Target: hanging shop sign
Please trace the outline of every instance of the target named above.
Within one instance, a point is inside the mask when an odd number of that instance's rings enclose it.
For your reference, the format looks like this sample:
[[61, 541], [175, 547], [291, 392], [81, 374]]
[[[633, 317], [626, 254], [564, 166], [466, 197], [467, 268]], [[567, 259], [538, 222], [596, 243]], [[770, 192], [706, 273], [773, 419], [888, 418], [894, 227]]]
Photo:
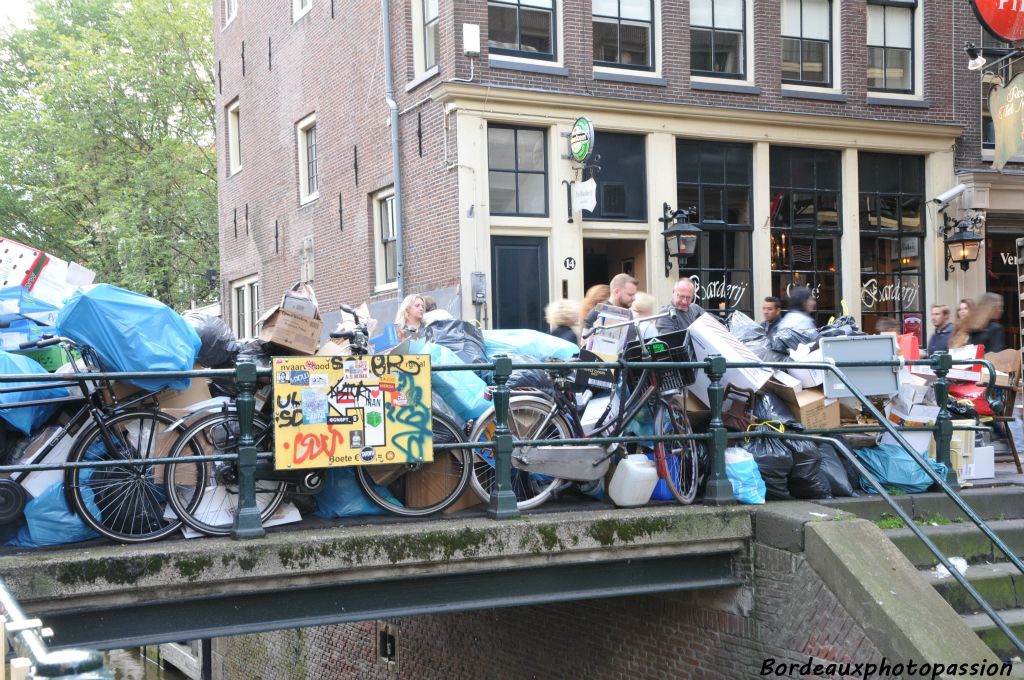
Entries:
[[433, 457], [431, 411], [430, 356], [387, 355], [348, 357], [274, 357], [273, 362], [275, 410], [275, 464], [277, 469], [320, 468], [362, 465], [405, 464], [431, 461]]
[[995, 143], [993, 169], [1000, 170], [1013, 157], [1024, 154], [1024, 74], [1018, 74], [1004, 87], [994, 86], [989, 96], [989, 109], [992, 115], [995, 134]]
[[571, 158], [576, 162], [583, 164], [590, 158], [593, 153], [595, 144], [595, 132], [593, 124], [588, 117], [579, 117], [573, 124], [569, 137], [569, 149]]
[[1024, 39], [1024, 0], [971, 0], [971, 4], [980, 23], [990, 34], [1002, 41], [1013, 42]]

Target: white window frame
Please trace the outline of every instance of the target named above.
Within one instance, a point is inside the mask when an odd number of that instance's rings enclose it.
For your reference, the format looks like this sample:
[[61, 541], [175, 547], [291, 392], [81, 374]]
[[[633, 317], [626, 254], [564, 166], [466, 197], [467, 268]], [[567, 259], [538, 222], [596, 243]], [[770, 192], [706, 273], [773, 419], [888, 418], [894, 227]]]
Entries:
[[397, 280], [390, 282], [386, 281], [385, 258], [385, 249], [381, 238], [382, 222], [382, 209], [385, 203], [389, 199], [393, 200], [395, 195], [393, 186], [375, 193], [372, 198], [372, 207], [373, 213], [372, 217], [375, 269], [375, 293], [393, 290], [397, 290]]
[[[652, 57], [654, 64], [654, 70], [644, 70], [595, 65], [592, 66], [593, 73], [600, 73], [626, 75], [633, 79], [641, 80], [646, 79], [661, 80], [663, 71], [663, 64], [662, 49], [664, 28], [662, 24], [662, 0], [653, 0], [653, 6], [652, 29], [654, 40], [652, 47]], [[559, 33], [561, 38], [561, 18], [562, 12], [559, 12]], [[592, 44], [587, 58], [592, 60]], [[561, 52], [557, 63], [561, 64]], [[592, 14], [588, 19], [592, 21]], [[543, 62], [549, 64], [552, 62]]]
[[292, 0], [293, 23], [298, 21], [307, 14], [308, 14], [312, 7], [313, 0]]
[[790, 83], [781, 83], [781, 90], [796, 92], [815, 92], [833, 94], [842, 94], [842, 66], [841, 59], [842, 31], [841, 10], [842, 0], [831, 0], [831, 36], [830, 59], [832, 66], [832, 86], [828, 87]]
[[440, 54], [438, 63], [428, 69], [426, 68], [425, 51], [423, 0], [409, 0], [411, 4], [412, 31], [414, 78], [406, 86], [407, 92], [440, 72]]
[[[259, 300], [259, 274], [255, 274], [231, 282], [230, 314], [231, 326], [237, 338], [241, 339], [253, 337], [257, 337], [256, 325], [260, 317]], [[242, 292], [243, 306], [242, 313], [244, 328], [239, 323], [239, 311], [237, 307], [239, 292]]]
[[[915, 101], [924, 101], [923, 93], [924, 69], [923, 14], [923, 3], [927, 0], [919, 0], [917, 5], [913, 10], [913, 52], [912, 56], [914, 63], [912, 76], [914, 81], [914, 87], [913, 92], [908, 93], [888, 92], [866, 89], [867, 97], [873, 99], [885, 99]], [[862, 76], [866, 87], [867, 74], [865, 70]], [[867, 50], [866, 39], [862, 49]]]
[[[317, 185], [315, 191], [309, 192], [309, 170], [307, 152], [307, 134], [310, 129], [315, 127], [317, 121], [316, 114], [313, 113], [299, 121], [296, 125], [296, 137], [298, 157], [298, 175], [300, 204], [306, 204], [319, 198], [320, 175], [319, 171], [320, 159], [319, 151], [317, 151]], [[319, 139], [316, 146], [319, 147]]]
[[228, 154], [228, 177], [233, 176], [242, 170], [242, 161], [240, 145], [240, 101], [236, 99], [226, 107], [226, 130]]
[[224, 15], [222, 30], [226, 28], [236, 18], [237, 14], [239, 0], [223, 0], [222, 8]]
[[[753, 0], [744, 0], [744, 50], [745, 78], [721, 78], [712, 76], [694, 75], [690, 73], [690, 82], [713, 83], [728, 85], [744, 85], [755, 86], [755, 54]], [[689, 31], [691, 26], [687, 25], [684, 30]], [[689, 36], [686, 43], [689, 45]], [[835, 0], [837, 5], [839, 0]]]

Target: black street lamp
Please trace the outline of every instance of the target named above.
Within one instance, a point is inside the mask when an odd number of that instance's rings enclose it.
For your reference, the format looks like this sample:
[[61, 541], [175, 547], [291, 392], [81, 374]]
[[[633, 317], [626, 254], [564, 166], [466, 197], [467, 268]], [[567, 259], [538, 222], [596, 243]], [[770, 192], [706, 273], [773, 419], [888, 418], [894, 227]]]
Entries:
[[658, 219], [666, 226], [662, 234], [665, 241], [665, 273], [666, 277], [670, 276], [672, 267], [671, 259], [676, 258], [680, 276], [682, 273], [683, 261], [695, 253], [697, 245], [697, 238], [703, 231], [689, 222], [696, 215], [698, 210], [694, 207], [673, 210], [668, 203], [663, 203], [663, 217]]
[[943, 230], [945, 254], [945, 280], [949, 279], [949, 273], [955, 271], [955, 265], [959, 264], [960, 268], [964, 271], [968, 270], [971, 263], [978, 259], [983, 237], [972, 229], [974, 220], [970, 223], [965, 220], [955, 224], [955, 233], [954, 229], [954, 221], [950, 219]]

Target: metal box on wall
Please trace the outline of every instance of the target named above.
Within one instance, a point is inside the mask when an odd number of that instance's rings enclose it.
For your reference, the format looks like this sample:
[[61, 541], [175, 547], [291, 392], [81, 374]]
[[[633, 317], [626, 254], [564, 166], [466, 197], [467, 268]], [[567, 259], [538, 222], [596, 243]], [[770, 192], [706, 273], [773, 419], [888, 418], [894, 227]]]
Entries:
[[[897, 340], [895, 336], [887, 335], [869, 336], [846, 336], [821, 338], [820, 345], [824, 362], [865, 361], [891, 361], [896, 359]], [[898, 375], [899, 367], [886, 365], [848, 368], [840, 369], [855, 387], [866, 396], [885, 395], [894, 395], [898, 390]], [[832, 371], [826, 371], [824, 385], [825, 396], [829, 398], [838, 398], [854, 396]]]

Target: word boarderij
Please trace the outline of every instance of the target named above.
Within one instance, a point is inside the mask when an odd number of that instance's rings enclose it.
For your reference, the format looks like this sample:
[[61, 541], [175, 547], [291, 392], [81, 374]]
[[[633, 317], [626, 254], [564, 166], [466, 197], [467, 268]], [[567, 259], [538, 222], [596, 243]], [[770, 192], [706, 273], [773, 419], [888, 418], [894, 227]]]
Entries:
[[275, 461], [276, 469], [313, 468], [427, 462], [433, 459], [431, 411], [430, 366], [429, 356], [378, 355], [353, 357], [277, 357], [273, 358]]

